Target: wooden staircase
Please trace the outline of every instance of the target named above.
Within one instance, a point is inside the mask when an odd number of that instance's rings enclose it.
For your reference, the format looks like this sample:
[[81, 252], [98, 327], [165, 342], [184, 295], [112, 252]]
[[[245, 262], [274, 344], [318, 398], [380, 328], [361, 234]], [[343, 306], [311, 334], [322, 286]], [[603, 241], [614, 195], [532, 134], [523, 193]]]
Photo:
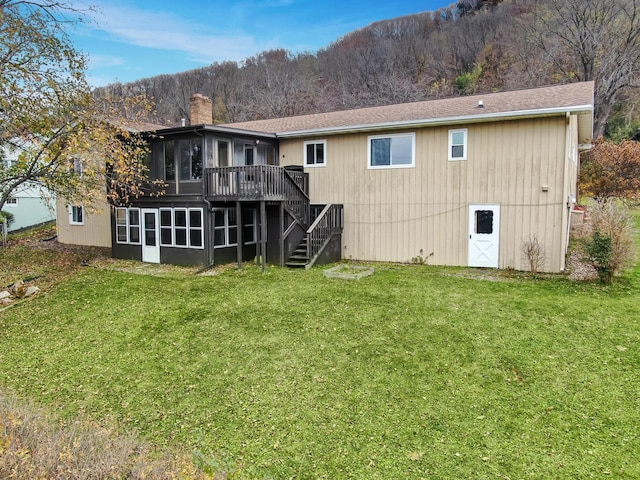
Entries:
[[[322, 256], [325, 260], [334, 261], [339, 261], [341, 253], [340, 247], [331, 249], [331, 245], [335, 238], [341, 234], [343, 229], [343, 206], [340, 204], [329, 204], [312, 209], [316, 214], [297, 247], [291, 254], [285, 264], [291, 268], [311, 268]], [[341, 238], [337, 237], [339, 245]]]
[[294, 268], [309, 268], [306, 266], [310, 264], [310, 259], [308, 256], [308, 243], [307, 236], [305, 236], [298, 246], [289, 257], [288, 261], [285, 263], [287, 267]]

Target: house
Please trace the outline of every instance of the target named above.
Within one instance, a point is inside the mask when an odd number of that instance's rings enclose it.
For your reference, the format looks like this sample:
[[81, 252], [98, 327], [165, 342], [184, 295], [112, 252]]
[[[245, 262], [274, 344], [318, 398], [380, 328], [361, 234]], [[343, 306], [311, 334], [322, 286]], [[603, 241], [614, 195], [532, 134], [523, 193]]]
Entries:
[[277, 264], [306, 265], [342, 258], [367, 261], [408, 262], [418, 259], [433, 264], [525, 270], [529, 267], [521, 249], [523, 242], [535, 237], [545, 250], [544, 272], [564, 271], [572, 208], [576, 201], [580, 149], [587, 148], [592, 136], [594, 104], [593, 81], [540, 88], [222, 125], [211, 125], [211, 101], [198, 94], [192, 98], [190, 126], [158, 130], [150, 140], [152, 151], [151, 176], [165, 180], [168, 186], [164, 197], [142, 199], [131, 207], [114, 209], [111, 228], [113, 256], [152, 262], [207, 265], [261, 258]]
[[[55, 195], [44, 187], [38, 186], [32, 183], [25, 183], [13, 192], [4, 207], [5, 211], [13, 215], [13, 221], [8, 227], [8, 232], [16, 231], [42, 224], [55, 220], [56, 216], [55, 205]], [[10, 168], [17, 160], [18, 152], [5, 149], [3, 156], [4, 168]]]

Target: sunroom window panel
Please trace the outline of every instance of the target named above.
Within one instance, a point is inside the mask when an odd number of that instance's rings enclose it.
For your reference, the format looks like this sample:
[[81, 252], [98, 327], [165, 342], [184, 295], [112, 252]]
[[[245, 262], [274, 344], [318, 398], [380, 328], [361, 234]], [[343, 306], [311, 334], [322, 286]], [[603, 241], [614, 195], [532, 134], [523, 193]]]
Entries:
[[203, 226], [202, 225], [202, 211], [200, 210], [190, 210], [189, 215], [189, 225], [191, 228], [195, 228]]
[[229, 244], [230, 246], [238, 244], [237, 243], [237, 226], [231, 226], [228, 228]]
[[165, 141], [164, 144], [164, 159], [165, 177], [164, 177], [166, 181], [175, 181], [175, 166], [174, 145], [174, 141]]
[[126, 226], [118, 225], [116, 228], [117, 242], [120, 243], [127, 243], [127, 230]]
[[201, 247], [203, 246], [202, 235], [202, 230], [200, 229], [191, 229], [190, 232], [190, 246], [193, 247]]
[[225, 229], [223, 228], [216, 228], [214, 231], [214, 245], [217, 246], [224, 246], [226, 242], [225, 241]]
[[180, 210], [176, 209], [175, 212], [174, 216], [175, 222], [174, 222], [176, 227], [185, 227], [186, 229], [187, 223], [187, 215], [186, 210]]
[[175, 242], [176, 246], [187, 246], [187, 232], [186, 228], [176, 228], [175, 231]]

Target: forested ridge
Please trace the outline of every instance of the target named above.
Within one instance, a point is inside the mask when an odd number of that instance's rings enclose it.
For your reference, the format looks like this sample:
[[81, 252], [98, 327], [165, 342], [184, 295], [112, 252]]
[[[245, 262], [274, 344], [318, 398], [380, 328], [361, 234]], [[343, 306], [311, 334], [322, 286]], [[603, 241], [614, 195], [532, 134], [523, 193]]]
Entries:
[[633, 137], [639, 125], [640, 77], [640, 0], [463, 0], [435, 12], [426, 12], [377, 22], [348, 34], [319, 51], [294, 54], [283, 49], [264, 51], [237, 63], [228, 61], [193, 70], [141, 79], [127, 84], [113, 84], [97, 90], [98, 95], [131, 96], [144, 93], [155, 103], [156, 123], [175, 125], [188, 116], [189, 97], [196, 92], [209, 96], [214, 101], [214, 123], [221, 123], [270, 118], [524, 88], [588, 80], [596, 81], [596, 137], [605, 134], [619, 138]]

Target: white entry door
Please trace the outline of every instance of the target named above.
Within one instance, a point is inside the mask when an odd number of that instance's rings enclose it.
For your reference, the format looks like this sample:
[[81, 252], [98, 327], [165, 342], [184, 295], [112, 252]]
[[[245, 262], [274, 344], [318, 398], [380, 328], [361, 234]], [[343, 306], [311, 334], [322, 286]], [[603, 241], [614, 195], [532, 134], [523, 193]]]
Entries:
[[159, 227], [158, 218], [158, 209], [142, 209], [141, 212], [143, 225], [142, 244], [142, 261], [150, 263], [160, 263]]
[[469, 205], [469, 236], [468, 265], [472, 267], [484, 267], [497, 268], [499, 259], [500, 209], [500, 205]]

